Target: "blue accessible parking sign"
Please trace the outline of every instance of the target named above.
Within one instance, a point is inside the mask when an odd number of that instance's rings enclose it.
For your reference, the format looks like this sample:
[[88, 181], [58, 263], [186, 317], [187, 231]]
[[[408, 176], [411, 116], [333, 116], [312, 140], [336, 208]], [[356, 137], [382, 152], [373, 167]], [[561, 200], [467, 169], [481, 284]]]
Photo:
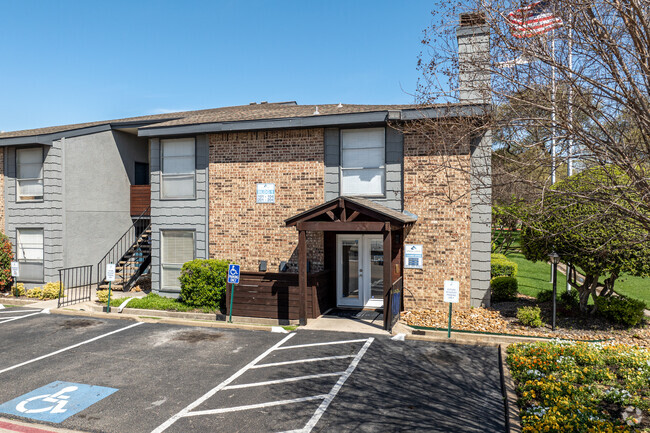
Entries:
[[0, 413], [9, 414], [41, 421], [60, 423], [69, 417], [81, 411], [116, 392], [119, 389], [84, 384], [56, 381], [0, 405]]
[[240, 265], [232, 264], [230, 264], [228, 270], [228, 284], [237, 284], [239, 283], [240, 275]]

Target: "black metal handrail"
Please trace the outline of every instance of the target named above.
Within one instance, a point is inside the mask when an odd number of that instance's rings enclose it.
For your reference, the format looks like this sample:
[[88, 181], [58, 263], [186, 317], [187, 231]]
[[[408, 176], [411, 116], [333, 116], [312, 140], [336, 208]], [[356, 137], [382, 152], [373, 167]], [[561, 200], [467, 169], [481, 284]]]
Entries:
[[[146, 267], [150, 258], [150, 254], [143, 250], [150, 248], [150, 239], [143, 236], [147, 230], [151, 227], [150, 207], [147, 207], [133, 223], [122, 236], [97, 264], [97, 284], [98, 288], [104, 283], [103, 272], [107, 264], [113, 263], [119, 268], [117, 273], [124, 277], [128, 275], [130, 281], [137, 273], [138, 277]], [[129, 269], [134, 266], [138, 267], [131, 272], [124, 272], [127, 268]], [[123, 279], [121, 283], [123, 286], [130, 282]]]
[[93, 282], [92, 275], [92, 265], [86, 265], [74, 267], [59, 269], [59, 295], [57, 308], [67, 305], [69, 305], [84, 301], [91, 300], [91, 294]]

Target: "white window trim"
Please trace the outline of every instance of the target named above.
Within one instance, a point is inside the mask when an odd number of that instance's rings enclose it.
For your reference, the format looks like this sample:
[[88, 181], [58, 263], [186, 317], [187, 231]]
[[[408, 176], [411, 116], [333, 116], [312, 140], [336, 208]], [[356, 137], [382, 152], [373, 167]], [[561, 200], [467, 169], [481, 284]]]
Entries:
[[[16, 183], [15, 188], [15, 196], [16, 202], [40, 202], [44, 201], [44, 149], [41, 147], [24, 147], [20, 148], [16, 148], [15, 153], [15, 179]], [[41, 149], [41, 172], [42, 174], [40, 178], [19, 178], [18, 175], [19, 171], [18, 156], [19, 152], [23, 150], [28, 150], [31, 149]], [[42, 195], [38, 198], [32, 199], [24, 199], [20, 198], [20, 185], [21, 181], [33, 181], [35, 180], [40, 180], [41, 184], [42, 191]]]
[[[357, 196], [377, 198], [386, 198], [386, 127], [376, 127], [374, 128], [344, 128], [339, 130], [339, 180], [340, 196]], [[378, 167], [367, 167], [357, 168], [351, 167], [343, 168], [343, 131], [363, 131], [374, 130], [382, 129], [384, 131], [383, 150], [383, 163]], [[379, 169], [383, 170], [383, 179], [381, 187], [382, 189], [381, 193], [360, 194], [356, 193], [348, 193], [343, 190], [343, 172], [346, 170], [377, 170]], [[361, 149], [375, 149], [381, 146], [373, 146], [371, 147], [358, 148]]]
[[[185, 138], [167, 139], [162, 139], [159, 141], [160, 153], [160, 200], [192, 200], [196, 199], [196, 168], [197, 146], [196, 137], [183, 137]], [[190, 173], [183, 173], [165, 174], [164, 171], [164, 150], [163, 152], [164, 142], [182, 141], [192, 139], [194, 143], [194, 170]], [[164, 189], [165, 178], [173, 178], [186, 177], [191, 175], [193, 186], [193, 192], [192, 196], [166, 196]]]
[[163, 237], [165, 233], [172, 232], [188, 232], [192, 233], [193, 252], [193, 256], [191, 260], [196, 259], [196, 230], [192, 229], [164, 229], [160, 231], [160, 285], [161, 289], [179, 289], [181, 284], [173, 285], [165, 285], [164, 276], [164, 271], [167, 267], [168, 270], [170, 266], [174, 269], [178, 266], [179, 274], [184, 263], [163, 263], [164, 253], [164, 246]]
[[[44, 276], [45, 270], [44, 266], [45, 258], [44, 250], [45, 238], [45, 233], [44, 228], [40, 227], [20, 227], [16, 229], [16, 259], [18, 263], [37, 263], [41, 265], [42, 269], [42, 274], [40, 279], [32, 280], [18, 278], [18, 280], [22, 282], [26, 282], [41, 283], [45, 281]], [[26, 230], [41, 230], [42, 240], [41, 247], [43, 259], [39, 261], [40, 260], [28, 260], [19, 258], [20, 254], [19, 250], [21, 246], [20, 237], [20, 232]]]

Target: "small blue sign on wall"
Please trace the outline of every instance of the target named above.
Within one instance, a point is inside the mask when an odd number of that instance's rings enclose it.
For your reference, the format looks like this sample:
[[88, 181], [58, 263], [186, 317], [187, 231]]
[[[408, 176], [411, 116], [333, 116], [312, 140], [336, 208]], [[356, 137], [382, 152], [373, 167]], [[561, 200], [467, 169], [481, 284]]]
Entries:
[[83, 410], [116, 392], [119, 389], [60, 381], [56, 381], [0, 405], [0, 413], [9, 414], [41, 421], [60, 423], [69, 417]]
[[234, 264], [230, 264], [228, 270], [228, 284], [238, 284], [240, 279], [240, 265]]

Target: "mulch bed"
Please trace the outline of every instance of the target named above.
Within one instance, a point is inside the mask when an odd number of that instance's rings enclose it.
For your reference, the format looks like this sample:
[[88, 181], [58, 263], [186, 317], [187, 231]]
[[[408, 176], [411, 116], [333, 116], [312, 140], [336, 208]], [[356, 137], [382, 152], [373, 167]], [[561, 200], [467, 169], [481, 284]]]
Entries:
[[[519, 294], [517, 301], [509, 302], [493, 303], [490, 308], [476, 308], [453, 311], [452, 318], [452, 329], [461, 330], [566, 339], [579, 340], [609, 340], [613, 343], [629, 344], [644, 347], [650, 347], [650, 330], [648, 326], [641, 326], [629, 329], [616, 325], [597, 316], [585, 316], [568, 311], [562, 310], [558, 303], [556, 321], [556, 331], [551, 331], [552, 311], [552, 302], [538, 303], [535, 298]], [[402, 318], [408, 325], [438, 328], [448, 328], [448, 310], [414, 310], [403, 313]], [[545, 326], [538, 328], [532, 328], [522, 325], [516, 318], [517, 309], [524, 306], [540, 306]]]

